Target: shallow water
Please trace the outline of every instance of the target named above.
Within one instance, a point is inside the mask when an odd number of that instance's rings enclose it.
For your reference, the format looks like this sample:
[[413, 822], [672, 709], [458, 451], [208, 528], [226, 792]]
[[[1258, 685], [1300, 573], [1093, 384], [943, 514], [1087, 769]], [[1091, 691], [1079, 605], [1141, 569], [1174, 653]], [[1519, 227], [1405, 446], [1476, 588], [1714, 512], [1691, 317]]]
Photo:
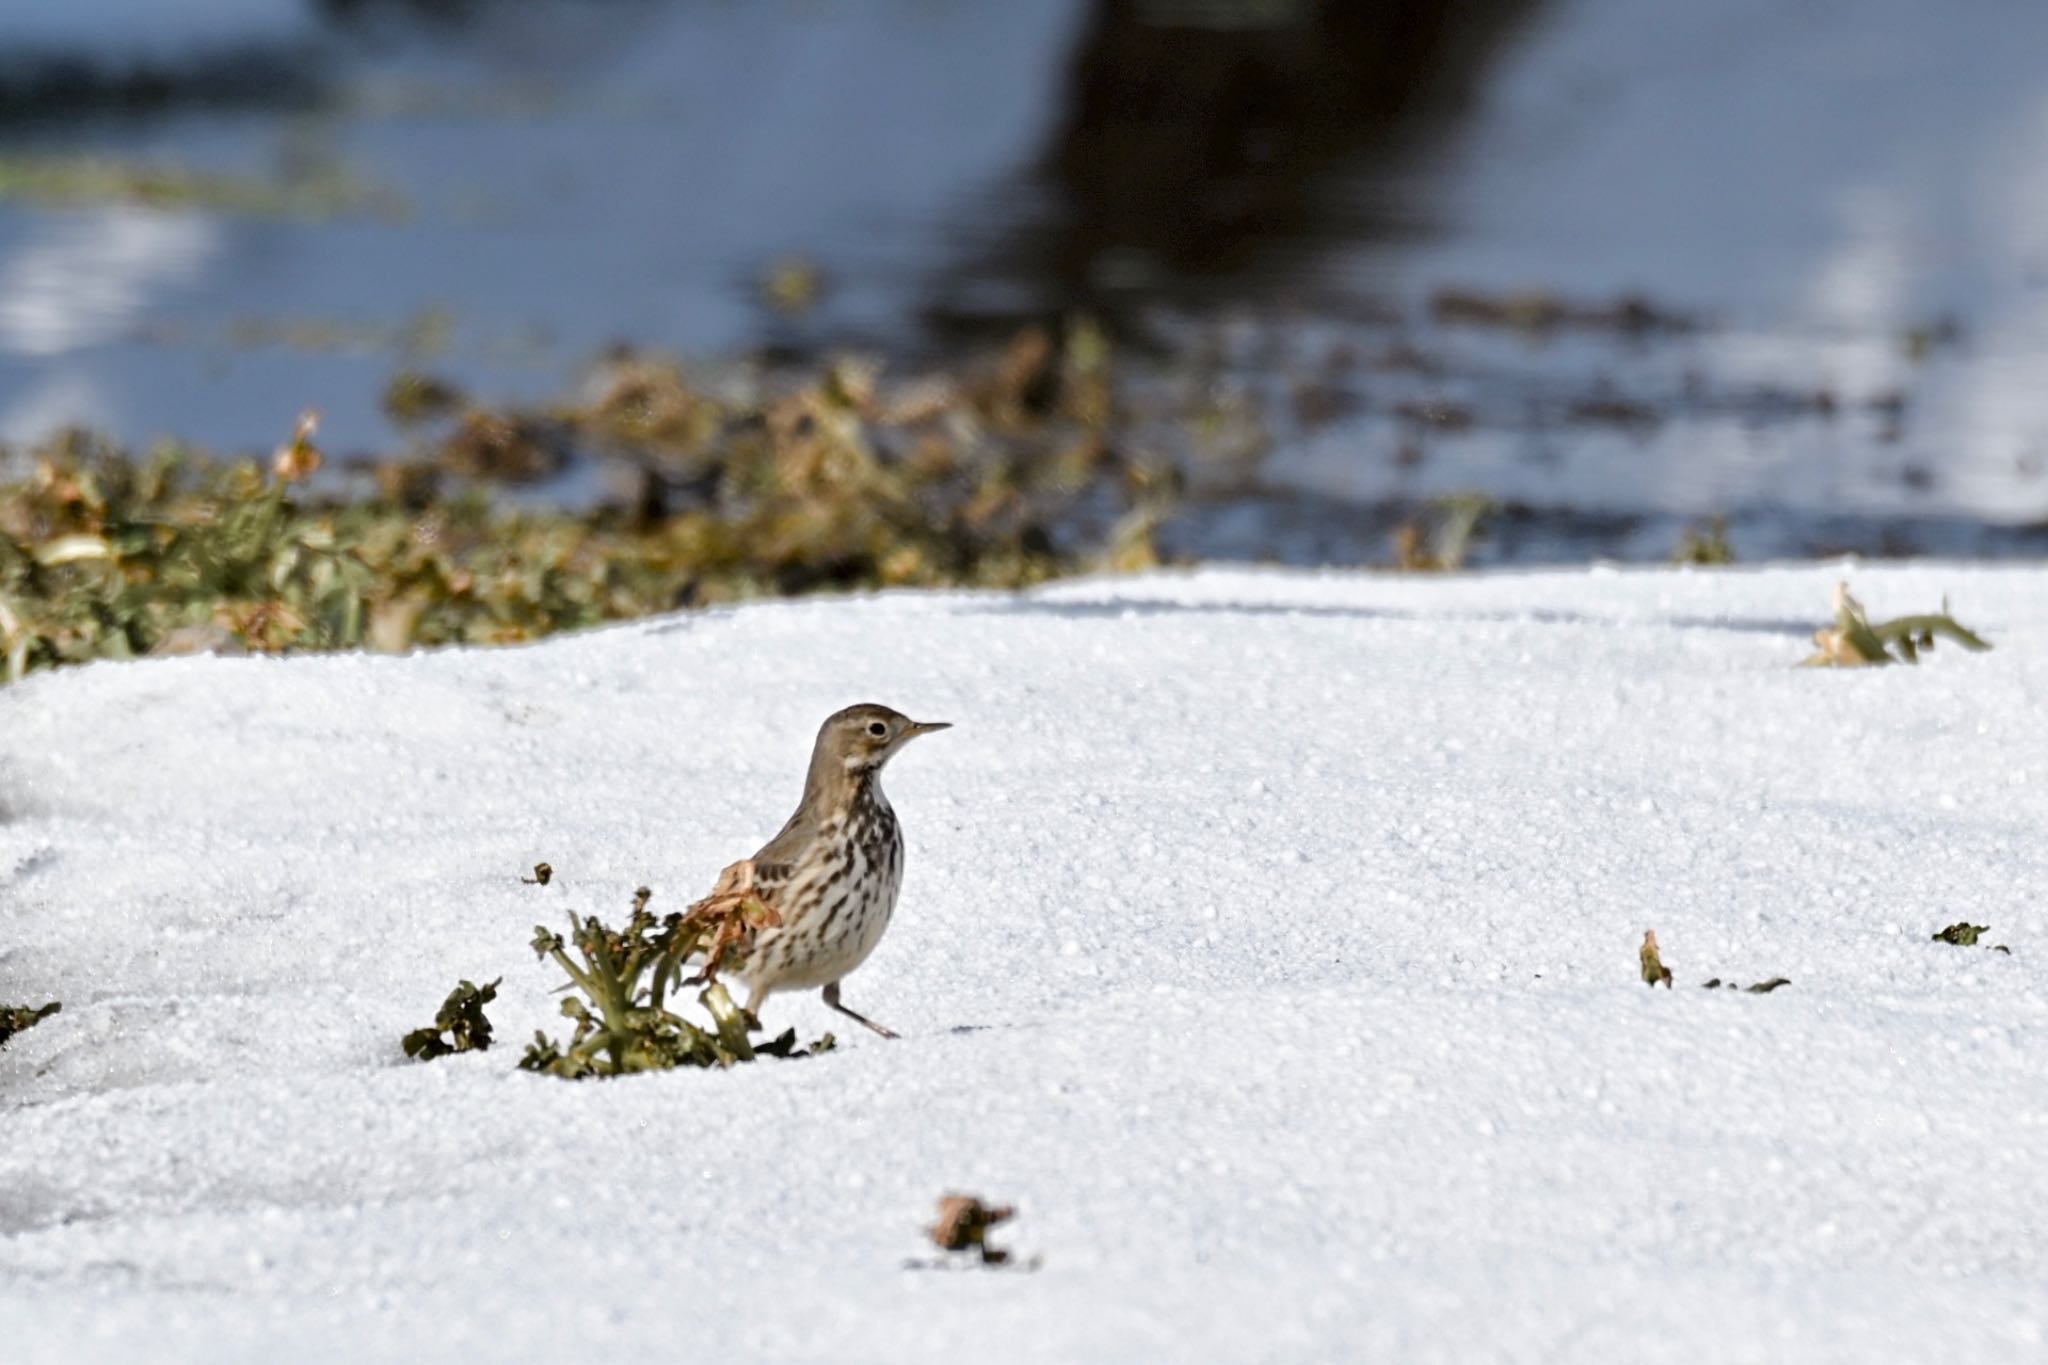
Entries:
[[[2048, 8], [2020, 0], [1822, 2], [1554, 0], [1446, 10], [1433, 0], [1376, 7], [1396, 28], [1314, 5], [850, 3], [377, 3], [205, 0], [173, 20], [134, 0], [78, 0], [60, 16], [0, 15], [0, 49], [16, 62], [0, 156], [175, 165], [281, 189], [256, 209], [0, 197], [0, 438], [28, 441], [63, 422], [235, 448], [268, 446], [311, 404], [335, 450], [397, 449], [376, 398], [393, 370], [417, 364], [500, 400], [559, 394], [597, 349], [619, 339], [697, 354], [864, 343], [916, 360], [1026, 319], [1082, 306], [1173, 355], [1200, 350], [1261, 406], [1274, 443], [1256, 478], [1213, 489], [1202, 521], [1232, 553], [1356, 557], [1396, 510], [1448, 491], [1479, 490], [1524, 508], [1513, 558], [1663, 553], [1684, 520], [1726, 513], [1744, 554], [1827, 549], [2039, 553], [2048, 483]], [[1479, 324], [1430, 302], [1442, 291], [1539, 291], [1588, 310], [1634, 293], [1688, 326]], [[778, 261], [801, 258], [823, 283], [808, 311], [780, 314], [760, 286]], [[87, 75], [23, 98], [24, 82], [74, 57]], [[1266, 15], [1264, 27], [1218, 31], [1224, 12]]]

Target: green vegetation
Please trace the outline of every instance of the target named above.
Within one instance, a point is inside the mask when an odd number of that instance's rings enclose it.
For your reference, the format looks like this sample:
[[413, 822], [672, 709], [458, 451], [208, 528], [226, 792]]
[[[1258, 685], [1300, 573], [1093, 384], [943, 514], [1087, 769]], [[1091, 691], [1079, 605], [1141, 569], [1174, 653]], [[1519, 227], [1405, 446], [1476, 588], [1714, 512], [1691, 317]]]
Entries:
[[1671, 557], [1674, 564], [1708, 567], [1723, 566], [1735, 563], [1734, 551], [1729, 540], [1725, 518], [1716, 517], [1709, 520], [1703, 528], [1687, 527], [1682, 531], [1680, 542]]
[[0, 1005], [0, 1046], [4, 1046], [14, 1035], [32, 1027], [44, 1019], [61, 1011], [61, 1002], [53, 1001], [37, 1007], [17, 1007]]
[[437, 1013], [433, 1026], [414, 1030], [403, 1037], [402, 1046], [406, 1056], [424, 1061], [459, 1052], [489, 1050], [492, 1038], [492, 1027], [482, 1008], [495, 999], [499, 978], [480, 988], [465, 979], [450, 993]]
[[[1989, 932], [1990, 925], [1974, 925], [1963, 921], [1950, 925], [1931, 936], [1933, 941], [1959, 946], [1977, 946], [1981, 935]], [[1987, 945], [1993, 951], [2010, 954], [2010, 948], [2002, 944]]]
[[[537, 925], [531, 945], [539, 958], [553, 960], [569, 977], [561, 1012], [576, 1025], [566, 1044], [537, 1031], [518, 1068], [570, 1079], [600, 1078], [681, 1067], [726, 1067], [768, 1056], [796, 1059], [832, 1050], [837, 1043], [831, 1033], [800, 1049], [793, 1029], [759, 1045], [748, 1036], [759, 1024], [733, 1001], [716, 974], [744, 957], [759, 930], [780, 923], [778, 914], [753, 891], [751, 861], [728, 867], [712, 894], [683, 912], [658, 919], [648, 910], [653, 891], [639, 888], [624, 927], [615, 930], [596, 918], [569, 913], [571, 932], [567, 937]], [[406, 1055], [422, 1060], [490, 1047], [493, 1029], [483, 1010], [495, 997], [501, 978], [479, 987], [464, 979], [442, 1004], [433, 1026], [412, 1031], [401, 1042]], [[708, 1029], [682, 1017], [668, 1008], [669, 991], [680, 985], [703, 985], [697, 999], [711, 1019]], [[553, 869], [541, 862], [525, 884], [547, 885]], [[693, 963], [699, 970], [687, 979], [682, 972]]]
[[[446, 643], [507, 643], [688, 606], [764, 596], [903, 585], [1021, 587], [1078, 569], [1156, 565], [1154, 533], [1173, 502], [1175, 479], [1113, 445], [1103, 343], [1028, 335], [985, 373], [882, 390], [874, 371], [844, 361], [794, 387], [736, 398], [693, 387], [675, 365], [618, 355], [578, 406], [487, 412], [422, 379], [393, 395], [420, 426], [417, 455], [378, 467], [366, 498], [322, 471], [310, 414], [267, 472], [253, 461], [222, 463], [171, 447], [140, 461], [74, 433], [35, 451], [26, 477], [0, 488], [0, 679], [84, 660], [204, 651], [403, 650]], [[575, 459], [599, 461], [632, 485], [622, 504], [575, 511], [494, 507], [482, 485], [545, 478]]]
[[1948, 638], [1969, 651], [1989, 651], [1993, 646], [1950, 616], [1945, 601], [1941, 612], [1903, 617], [1879, 623], [1870, 622], [1862, 605], [1849, 592], [1845, 582], [1835, 590], [1836, 623], [1817, 632], [1813, 638], [1820, 650], [1802, 662], [1805, 667], [1846, 667], [1879, 666], [1895, 663], [1917, 664], [1922, 654], [1933, 650], [1937, 637]]
[[[726, 1067], [762, 1056], [799, 1057], [830, 1050], [836, 1042], [829, 1033], [806, 1049], [797, 1049], [794, 1029], [766, 1044], [754, 1045], [747, 1035], [752, 1022], [715, 977], [720, 968], [743, 953], [757, 930], [780, 922], [776, 913], [729, 870], [712, 897], [659, 921], [646, 909], [652, 893], [642, 887], [622, 930], [571, 912], [569, 939], [538, 925], [531, 947], [566, 971], [575, 992], [563, 1000], [562, 1013], [577, 1025], [566, 1046], [537, 1031], [519, 1066], [574, 1080], [685, 1066]], [[698, 998], [713, 1023], [707, 1030], [668, 1010], [667, 993], [676, 985], [705, 983]], [[682, 973], [686, 961], [701, 957], [701, 971], [685, 983]]]

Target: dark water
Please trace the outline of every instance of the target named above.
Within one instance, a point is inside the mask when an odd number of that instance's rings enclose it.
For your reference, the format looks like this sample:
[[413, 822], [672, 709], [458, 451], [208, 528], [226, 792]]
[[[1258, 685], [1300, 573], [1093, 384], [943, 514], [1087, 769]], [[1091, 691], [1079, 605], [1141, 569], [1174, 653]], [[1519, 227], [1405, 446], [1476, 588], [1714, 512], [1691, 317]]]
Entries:
[[[496, 399], [559, 394], [598, 349], [619, 340], [704, 355], [862, 344], [915, 364], [1029, 320], [1086, 309], [1165, 364], [1199, 353], [1231, 397], [1256, 406], [1273, 444], [1255, 478], [1213, 482], [1200, 523], [1205, 549], [1351, 559], [1418, 500], [1473, 489], [1513, 504], [1496, 549], [1515, 559], [1663, 554], [1684, 522], [1723, 513], [1746, 555], [1827, 550], [2041, 553], [2048, 498], [2048, 7], [2025, 0], [1694, 0], [1384, 0], [1058, 0], [1010, 5], [806, 0], [76, 0], [0, 11], [0, 241], [0, 438], [22, 442], [74, 421], [140, 440], [167, 433], [227, 448], [268, 447], [305, 405], [322, 407], [333, 448], [395, 449], [376, 397], [394, 369], [419, 364]], [[216, 176], [170, 205], [75, 181], [82, 165]], [[780, 310], [761, 282], [790, 260], [818, 282], [808, 308]], [[21, 169], [53, 166], [74, 183], [22, 187]]]

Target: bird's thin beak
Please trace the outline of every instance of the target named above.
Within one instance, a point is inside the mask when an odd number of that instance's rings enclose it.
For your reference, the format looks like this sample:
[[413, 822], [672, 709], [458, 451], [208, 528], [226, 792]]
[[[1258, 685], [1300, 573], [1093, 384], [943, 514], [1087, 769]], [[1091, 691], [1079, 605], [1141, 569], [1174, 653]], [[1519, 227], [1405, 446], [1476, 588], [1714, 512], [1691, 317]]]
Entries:
[[908, 728], [906, 737], [913, 737], [946, 729], [951, 727], [951, 723], [945, 722], [912, 722]]

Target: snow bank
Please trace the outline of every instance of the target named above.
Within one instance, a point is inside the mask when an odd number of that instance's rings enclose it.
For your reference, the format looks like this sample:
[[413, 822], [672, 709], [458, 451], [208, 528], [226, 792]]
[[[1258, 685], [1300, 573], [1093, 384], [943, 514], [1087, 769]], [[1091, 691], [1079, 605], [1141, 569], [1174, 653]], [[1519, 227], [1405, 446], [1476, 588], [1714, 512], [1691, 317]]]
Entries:
[[[664, 1358], [846, 1361], [1131, 1359], [1801, 1361], [2042, 1359], [2048, 1284], [2048, 909], [2048, 570], [1925, 566], [1853, 574], [1874, 615], [1953, 604], [1998, 651], [1861, 674], [1794, 671], [1839, 570], [1589, 572], [1436, 580], [1229, 571], [1071, 584], [1027, 596], [899, 595], [684, 615], [520, 650], [387, 658], [161, 661], [39, 676], [0, 695], [0, 1001], [64, 1000], [65, 1010], [0, 1051], [0, 1335], [8, 1361], [593, 1358], [652, 1346]], [[526, 937], [571, 907], [617, 913], [642, 881], [673, 909], [772, 832], [793, 801], [816, 720], [860, 698], [955, 723], [889, 772], [910, 853], [898, 922], [846, 999], [908, 1035], [891, 1044], [849, 1028], [829, 1058], [576, 1085], [513, 1071], [521, 1039], [560, 1020]], [[1045, 1259], [1037, 1274], [905, 1270], [936, 1196], [957, 1187], [1020, 1205], [1007, 1245]], [[457, 978], [502, 976], [498, 1050], [419, 1065], [397, 1050]], [[1655, 927], [1680, 986], [1652, 993], [1635, 978], [1641, 932]], [[2011, 956], [1928, 941], [1960, 918], [1990, 925]], [[832, 1027], [815, 999], [776, 1000], [770, 1026]], [[1774, 975], [1794, 984], [1767, 996], [1699, 988]], [[515, 879], [541, 858], [559, 871], [546, 890]]]

